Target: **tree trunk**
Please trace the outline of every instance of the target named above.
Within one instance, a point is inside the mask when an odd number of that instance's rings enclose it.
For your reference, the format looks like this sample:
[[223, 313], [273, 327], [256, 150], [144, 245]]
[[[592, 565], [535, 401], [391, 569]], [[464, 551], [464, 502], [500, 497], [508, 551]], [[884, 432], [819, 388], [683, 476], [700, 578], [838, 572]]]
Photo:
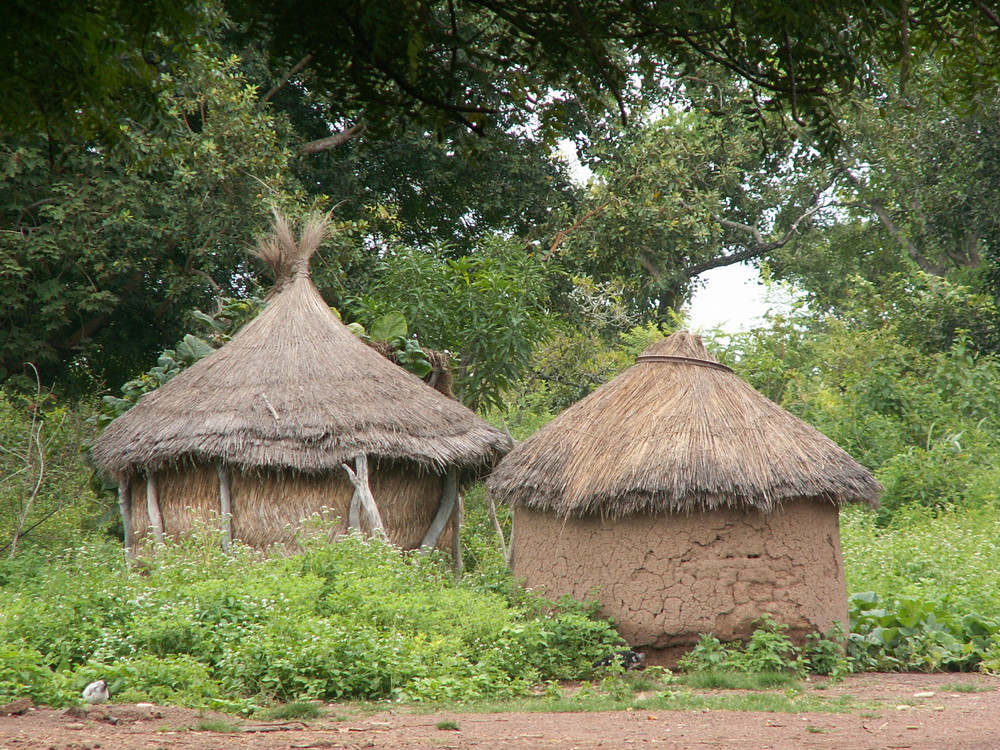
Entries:
[[119, 484], [118, 492], [119, 498], [119, 506], [124, 528], [124, 550], [127, 557], [131, 558], [134, 541], [134, 534], [132, 526], [132, 503], [131, 482], [131, 478], [127, 478]]
[[[371, 531], [373, 535], [386, 536], [384, 524], [370, 488], [367, 454], [359, 454], [355, 459], [355, 471], [346, 464], [342, 465], [355, 489], [355, 495], [358, 499], [367, 517]], [[352, 496], [352, 505], [355, 500]]]

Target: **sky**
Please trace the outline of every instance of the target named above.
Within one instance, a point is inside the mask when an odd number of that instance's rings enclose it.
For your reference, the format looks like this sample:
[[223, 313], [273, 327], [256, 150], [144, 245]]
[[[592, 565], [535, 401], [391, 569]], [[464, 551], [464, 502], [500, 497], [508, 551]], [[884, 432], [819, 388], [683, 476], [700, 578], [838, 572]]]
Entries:
[[764, 313], [774, 305], [766, 299], [766, 287], [760, 282], [758, 270], [746, 264], [738, 264], [710, 270], [700, 275], [699, 280], [705, 282], [693, 295], [688, 316], [693, 329], [718, 328], [730, 334], [759, 324]]

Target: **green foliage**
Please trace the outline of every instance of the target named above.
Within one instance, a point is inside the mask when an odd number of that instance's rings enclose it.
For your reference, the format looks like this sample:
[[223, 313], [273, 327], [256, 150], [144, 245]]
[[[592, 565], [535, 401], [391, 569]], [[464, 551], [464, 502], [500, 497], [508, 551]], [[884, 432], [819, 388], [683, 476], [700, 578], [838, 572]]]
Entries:
[[[13, 396], [0, 388], [0, 555], [10, 555], [24, 542], [37, 547], [51, 547], [64, 544], [105, 512], [106, 508], [91, 491], [88, 478], [89, 471], [81, 447], [90, 439], [92, 431], [86, 423], [87, 409], [73, 407], [60, 401], [51, 393], [38, 393], [33, 397]], [[23, 535], [26, 542], [14, 541]]]
[[175, 3], [159, 0], [131, 8], [118, 0], [98, 0], [82, 5], [71, 0], [51, 0], [42, 8], [31, 2], [15, 2], [7, 5], [5, 29], [0, 33], [0, 72], [10, 83], [9, 95], [0, 106], [2, 132], [25, 134], [44, 132], [56, 137], [114, 136], [124, 116], [146, 128], [155, 127], [159, 110], [156, 100], [161, 68], [173, 68], [178, 61], [204, 45], [218, 19], [218, 5], [212, 2]]
[[678, 666], [686, 671], [712, 674], [727, 673], [766, 674], [783, 673], [803, 676], [809, 672], [841, 676], [849, 671], [849, 663], [843, 653], [843, 632], [835, 629], [824, 636], [815, 635], [802, 647], [794, 645], [784, 632], [788, 626], [778, 623], [769, 616], [765, 615], [755, 621], [755, 629], [746, 643], [723, 644], [712, 635], [703, 635], [696, 646], [685, 654], [679, 661]]
[[996, 652], [996, 637], [1000, 629], [1000, 621], [988, 619], [972, 614], [957, 617], [953, 609], [937, 602], [901, 597], [892, 597], [885, 601], [872, 591], [851, 596], [852, 616], [848, 648], [850, 656], [861, 669], [886, 671], [903, 670], [938, 671], [956, 670], [967, 671], [979, 668]]
[[203, 49], [191, 50], [182, 69], [159, 73], [156, 97], [161, 127], [149, 130], [130, 120], [119, 124], [121, 148], [86, 142], [61, 143], [27, 138], [0, 142], [0, 243], [0, 290], [5, 300], [5, 333], [0, 339], [0, 379], [21, 376], [24, 361], [36, 363], [45, 382], [92, 391], [104, 382], [123, 383], [168, 342], [178, 339], [187, 326], [189, 309], [208, 306], [216, 296], [245, 296], [249, 269], [244, 256], [270, 206], [296, 203], [295, 186], [287, 177], [291, 149], [282, 140], [285, 122], [258, 106], [256, 89], [240, 74], [238, 58], [214, 57]]
[[352, 323], [349, 327], [355, 335], [390, 344], [393, 361], [422, 379], [432, 372], [433, 368], [424, 351], [420, 346], [415, 334], [412, 338], [408, 334], [408, 325], [405, 317], [401, 312], [392, 311], [372, 321], [370, 331], [366, 332], [364, 327], [359, 323]]
[[881, 528], [871, 516], [855, 512], [845, 514], [842, 531], [848, 589], [860, 592], [851, 596], [851, 632], [847, 647], [856, 669], [911, 670], [996, 670], [1000, 627], [1000, 598], [993, 583], [1000, 560], [997, 507], [992, 505], [975, 508], [928, 509], [916, 506], [898, 510], [887, 528]]
[[817, 151], [798, 141], [795, 123], [765, 129], [744, 86], [728, 86], [725, 75], [707, 73], [712, 82], [708, 91], [700, 91], [704, 80], [685, 87], [688, 96], [643, 126], [597, 140], [587, 152], [599, 177], [592, 181], [586, 201], [566, 223], [574, 228], [557, 247], [560, 259], [573, 273], [620, 289], [620, 299], [638, 322], [671, 322], [671, 316], [690, 296], [696, 276], [710, 268], [771, 254], [806, 230], [821, 206], [820, 198], [831, 179]]
[[848, 590], [854, 592], [875, 591], [884, 599], [898, 598], [936, 603], [959, 615], [978, 612], [990, 618], [1000, 618], [1000, 593], [993, 584], [995, 572], [1000, 566], [1000, 515], [995, 505], [982, 507], [931, 509], [911, 506], [897, 511], [888, 527], [882, 527], [873, 516], [858, 509], [843, 513], [841, 531]]
[[380, 260], [376, 282], [353, 305], [352, 314], [369, 329], [377, 318], [399, 310], [420, 341], [431, 348], [452, 352], [456, 360], [456, 385], [462, 400], [473, 406], [498, 404], [501, 393], [526, 371], [535, 342], [541, 339], [546, 329], [547, 268], [515, 243], [495, 237], [486, 241], [472, 254], [454, 258], [445, 244], [422, 250], [397, 247]]
[[43, 654], [21, 642], [3, 639], [0, 643], [0, 701], [7, 702], [16, 698], [26, 697], [37, 703], [50, 704], [61, 702], [54, 674], [47, 665]]
[[87, 545], [50, 560], [42, 573], [26, 566], [8, 569], [0, 593], [0, 642], [9, 644], [9, 670], [0, 672], [5, 695], [33, 694], [57, 705], [75, 701], [85, 682], [104, 676], [117, 698], [252, 710], [252, 702], [391, 698], [422, 701], [456, 701], [519, 694], [540, 679], [581, 676], [592, 660], [621, 641], [607, 623], [594, 618], [592, 609], [568, 601], [546, 605], [522, 594], [517, 602], [479, 586], [480, 578], [456, 585], [446, 563], [431, 555], [405, 555], [385, 543], [351, 536], [330, 545], [311, 540], [300, 557], [264, 559], [237, 544], [229, 556], [218, 550], [218, 535], [206, 533], [181, 544], [166, 544], [142, 563], [141, 573], [123, 564], [119, 550], [110, 545]]
[[811, 318], [802, 314], [777, 319], [771, 328], [733, 336], [722, 352], [723, 359], [763, 392], [837, 442], [856, 459], [873, 470], [885, 488], [879, 518], [884, 525], [900, 508], [916, 504], [937, 508], [955, 505], [970, 506], [996, 504], [998, 474], [993, 457], [1000, 448], [1000, 416], [995, 395], [1000, 389], [1000, 363], [994, 355], [978, 353], [971, 338], [960, 331], [946, 339], [946, 349], [935, 349], [941, 339], [900, 334], [900, 327], [917, 327], [918, 315], [895, 317], [899, 310], [892, 292], [883, 297], [869, 288], [870, 312], [885, 304], [897, 312], [884, 313], [879, 321], [873, 311], [863, 315], [860, 306], [846, 320], [830, 317]]
[[187, 333], [174, 349], [164, 350], [157, 359], [157, 364], [138, 377], [127, 382], [120, 388], [124, 397], [103, 396], [101, 413], [93, 420], [99, 429], [103, 429], [106, 425], [135, 405], [141, 396], [162, 386], [192, 364], [214, 351], [213, 347], [204, 340]]

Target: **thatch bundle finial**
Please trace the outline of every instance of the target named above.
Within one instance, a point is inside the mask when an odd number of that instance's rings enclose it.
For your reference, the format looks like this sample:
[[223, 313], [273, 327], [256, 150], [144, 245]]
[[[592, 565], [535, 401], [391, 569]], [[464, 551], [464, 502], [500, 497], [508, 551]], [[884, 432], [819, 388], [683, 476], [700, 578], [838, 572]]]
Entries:
[[296, 242], [290, 221], [279, 211], [275, 209], [271, 232], [259, 241], [255, 252], [270, 268], [275, 278], [275, 285], [268, 297], [274, 296], [296, 277], [309, 275], [309, 262], [311, 257], [319, 248], [329, 231], [329, 215], [314, 213], [306, 219], [301, 230], [298, 242]]

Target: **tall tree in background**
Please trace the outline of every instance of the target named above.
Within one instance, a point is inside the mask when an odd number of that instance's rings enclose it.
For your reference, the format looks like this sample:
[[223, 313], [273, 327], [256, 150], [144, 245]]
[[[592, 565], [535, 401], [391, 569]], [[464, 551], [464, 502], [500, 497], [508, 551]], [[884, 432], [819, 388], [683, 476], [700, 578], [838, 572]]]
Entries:
[[73, 369], [117, 386], [166, 344], [176, 340], [187, 324], [186, 314], [194, 307], [211, 308], [215, 296], [230, 294], [247, 279], [239, 274], [255, 225], [266, 218], [267, 206], [295, 187], [286, 181], [289, 154], [273, 116], [258, 107], [256, 94], [236, 68], [236, 61], [193, 55], [182, 72], [164, 84], [156, 104], [163, 113], [156, 131], [125, 124], [115, 144], [43, 141], [25, 135], [0, 142], [0, 259], [0, 293], [4, 300], [0, 330], [0, 379], [20, 375], [24, 362], [35, 362], [45, 382], [67, 382]]
[[[174, 342], [181, 311], [247, 279], [238, 254], [253, 229], [246, 216], [261, 216], [269, 202], [307, 202], [287, 180], [293, 168], [314, 200], [329, 207], [338, 202], [337, 184], [349, 184], [348, 218], [368, 221], [370, 244], [390, 235], [428, 246], [459, 223], [451, 253], [458, 255], [492, 233], [540, 239], [535, 225], [567, 204], [566, 223], [550, 225], [548, 246], [580, 217], [562, 173], [541, 158], [558, 138], [605, 138], [589, 145], [643, 168], [641, 154], [627, 149], [647, 136], [626, 129], [666, 103], [708, 63], [728, 72], [753, 99], [752, 116], [811, 129], [829, 153], [843, 136], [839, 121], [849, 96], [875, 89], [881, 71], [905, 88], [922, 54], [931, 54], [942, 78], [938, 94], [969, 107], [983, 106], [984, 90], [997, 84], [997, 15], [977, 1], [877, 3], [638, 4], [599, 0], [565, 3], [477, 0], [363, 0], [351, 3], [262, 0], [206, 0], [187, 4], [16, 0], [0, 38], [0, 77], [11, 83], [0, 116], [4, 148], [2, 280], [11, 302], [0, 351], [8, 375], [28, 358], [53, 371], [105, 357], [97, 377], [132, 368], [140, 350], [153, 347], [121, 321], [151, 321], [161, 346]], [[656, 205], [656, 179], [634, 181], [609, 167], [605, 184], [624, 191], [623, 224], [606, 226], [607, 245], [588, 249], [581, 232], [564, 249], [584, 272], [626, 280], [639, 268], [642, 288], [630, 289], [638, 309], [660, 315], [685, 294], [685, 282], [703, 264], [755, 253], [811, 220], [816, 181], [776, 203], [765, 178], [747, 191], [734, 175], [752, 164], [780, 170], [782, 159], [800, 159], [807, 174], [812, 153], [784, 146], [754, 154], [735, 110], [714, 120], [692, 107], [686, 136], [703, 156], [679, 164], [670, 179], [682, 194], [677, 205]], [[374, 252], [352, 258], [361, 274], [332, 273], [355, 284], [333, 294], [361, 292], [375, 274]], [[692, 215], [707, 217], [687, 244], [670, 223], [671, 211], [681, 223]], [[681, 120], [649, 148], [684, 150]], [[241, 51], [244, 73], [237, 73], [223, 48]], [[709, 171], [707, 175], [682, 174], [685, 163]], [[635, 246], [614, 237], [618, 225]], [[214, 64], [223, 73], [197, 77]], [[222, 96], [219, 79], [233, 84]]]

